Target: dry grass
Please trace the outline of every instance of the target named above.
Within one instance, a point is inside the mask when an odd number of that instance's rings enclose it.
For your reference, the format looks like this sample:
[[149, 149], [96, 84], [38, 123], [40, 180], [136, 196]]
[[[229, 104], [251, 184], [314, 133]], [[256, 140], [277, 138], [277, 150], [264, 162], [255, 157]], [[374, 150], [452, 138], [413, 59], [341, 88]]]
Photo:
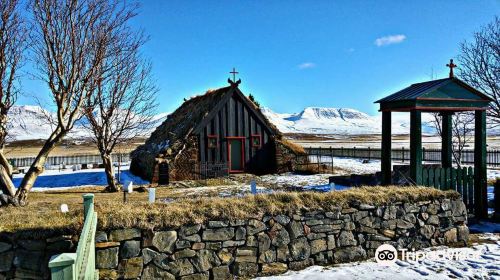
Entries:
[[291, 141], [286, 139], [282, 139], [280, 140], [279, 140], [283, 145], [289, 148], [295, 153], [300, 155], [301, 154], [306, 154], [306, 152], [304, 148], [302, 146]]
[[[96, 207], [99, 217], [99, 229], [123, 228], [132, 227], [144, 229], [153, 228], [157, 229], [177, 227], [183, 224], [202, 223], [208, 220], [258, 218], [265, 214], [272, 215], [310, 209], [332, 210], [336, 207], [349, 205], [353, 203], [366, 203], [378, 205], [399, 201], [419, 201], [445, 197], [452, 198], [460, 197], [458, 193], [451, 191], [445, 192], [430, 188], [420, 187], [363, 187], [342, 191], [326, 193], [281, 193], [230, 198], [201, 198], [191, 199], [181, 198], [169, 203], [158, 203], [151, 205], [146, 202], [147, 193], [136, 193], [131, 195], [127, 204], [122, 203], [122, 193], [96, 193]], [[65, 234], [78, 232], [82, 225], [82, 213], [81, 192], [52, 192], [50, 193], [32, 193], [30, 205], [22, 208], [11, 207], [0, 209], [0, 232], [16, 232], [34, 237], [57, 233]], [[173, 192], [171, 188], [160, 188], [157, 190], [159, 198], [167, 196]], [[60, 203], [67, 203], [70, 207], [70, 212], [64, 215], [58, 211]]]
[[[55, 148], [49, 156], [65, 156], [88, 155], [99, 155], [99, 151], [91, 141], [78, 141], [66, 140]], [[5, 152], [8, 158], [19, 157], [33, 157], [37, 155], [44, 143], [42, 140], [25, 140], [8, 143], [5, 148]], [[130, 152], [146, 140], [142, 138], [137, 138], [126, 143], [119, 144], [115, 149], [115, 153], [125, 153]]]
[[320, 163], [319, 168], [317, 163], [308, 163], [310, 164], [306, 164], [298, 165], [295, 170], [295, 173], [300, 174], [310, 175], [311, 174], [338, 174], [347, 173], [347, 170], [343, 169], [334, 165], [332, 169], [332, 167], [325, 164], [321, 164]]

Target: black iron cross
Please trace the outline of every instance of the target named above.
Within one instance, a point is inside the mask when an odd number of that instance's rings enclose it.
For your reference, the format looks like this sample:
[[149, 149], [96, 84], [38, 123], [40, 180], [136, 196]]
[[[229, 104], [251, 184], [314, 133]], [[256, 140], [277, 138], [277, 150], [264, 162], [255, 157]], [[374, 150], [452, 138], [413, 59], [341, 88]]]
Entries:
[[239, 71], [238, 73], [234, 67], [232, 68], [234, 69], [230, 72], [228, 73], [233, 74], [233, 82], [236, 82], [236, 78], [235, 80], [236, 77], [236, 74], [239, 74]]
[[449, 77], [452, 78], [454, 77], [453, 71], [453, 67], [454, 68], [458, 66], [453, 63], [453, 59], [450, 59], [450, 63], [445, 65], [450, 68]]

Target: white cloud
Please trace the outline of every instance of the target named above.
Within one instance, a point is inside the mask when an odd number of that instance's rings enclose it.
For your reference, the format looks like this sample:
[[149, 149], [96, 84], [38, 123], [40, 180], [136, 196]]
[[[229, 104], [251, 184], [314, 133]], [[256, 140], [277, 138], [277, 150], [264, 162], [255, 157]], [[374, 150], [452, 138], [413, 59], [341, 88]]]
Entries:
[[397, 34], [399, 35], [391, 35], [378, 38], [375, 41], [375, 45], [377, 45], [379, 47], [392, 44], [397, 44], [403, 42], [406, 38], [406, 36], [402, 34]]
[[297, 67], [300, 69], [308, 69], [316, 67], [316, 64], [311, 62], [306, 62], [299, 64]]

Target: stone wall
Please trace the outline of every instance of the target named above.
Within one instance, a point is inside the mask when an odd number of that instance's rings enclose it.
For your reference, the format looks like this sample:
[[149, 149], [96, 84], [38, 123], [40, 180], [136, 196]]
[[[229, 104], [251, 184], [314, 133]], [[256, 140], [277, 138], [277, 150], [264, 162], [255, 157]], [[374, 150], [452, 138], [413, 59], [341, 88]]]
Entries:
[[48, 267], [48, 263], [51, 256], [66, 252], [75, 252], [77, 244], [78, 236], [65, 236], [58, 235], [50, 238], [28, 239], [24, 237], [19, 237], [15, 234], [0, 233], [0, 280], [7, 279], [50, 279], [50, 271]]
[[277, 140], [275, 142], [276, 148], [275, 146], [276, 154], [276, 169], [277, 173], [292, 172], [296, 171], [301, 166], [308, 163], [308, 159], [307, 154], [298, 154], [289, 147], [284, 144], [281, 141]]
[[[391, 244], [397, 248], [418, 249], [436, 245], [467, 241], [468, 237], [465, 206], [461, 200], [440, 199], [440, 200], [390, 204], [384, 206], [357, 204], [327, 212], [323, 211], [306, 211], [246, 220], [216, 221], [161, 230], [119, 229], [96, 232], [96, 260], [101, 279], [231, 279], [235, 276], [247, 277], [280, 273], [290, 270], [297, 270], [312, 265], [322, 265], [367, 259], [373, 256], [377, 247], [385, 243]], [[0, 240], [0, 279], [11, 278], [48, 279], [47, 265], [49, 257], [59, 252], [75, 250], [74, 238], [63, 236], [40, 240], [18, 240], [2, 236]]]
[[110, 279], [121, 278], [133, 279], [140, 277], [144, 279], [233, 279], [233, 275], [245, 277], [281, 273], [287, 270], [297, 270], [314, 264], [323, 265], [372, 258], [377, 247], [384, 243], [389, 243], [398, 248], [421, 248], [467, 240], [466, 211], [462, 201], [444, 199], [439, 201], [393, 204], [387, 206], [359, 205], [330, 212], [316, 211], [274, 216], [266, 216], [261, 219], [226, 221], [213, 221], [203, 224], [185, 226], [175, 229], [152, 231], [143, 231], [136, 229], [115, 230], [98, 233], [97, 260], [101, 277]]

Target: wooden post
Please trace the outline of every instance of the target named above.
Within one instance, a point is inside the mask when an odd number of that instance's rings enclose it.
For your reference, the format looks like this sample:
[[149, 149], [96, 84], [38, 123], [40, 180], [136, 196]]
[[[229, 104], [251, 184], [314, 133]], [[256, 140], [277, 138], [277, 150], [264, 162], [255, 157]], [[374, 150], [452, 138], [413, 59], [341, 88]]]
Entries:
[[83, 194], [84, 212], [84, 219], [86, 219], [88, 215], [89, 211], [94, 211], [94, 194], [85, 194], [84, 196]]
[[51, 271], [51, 279], [60, 280], [69, 280], [76, 279], [76, 270], [75, 266], [77, 253], [64, 253], [58, 255], [52, 256], [50, 260], [48, 265]]
[[441, 159], [441, 164], [443, 168], [452, 168], [452, 113], [443, 112], [441, 113], [442, 119], [442, 136]]
[[494, 211], [495, 211], [494, 215], [497, 220], [500, 216], [500, 178], [497, 178], [495, 183], [494, 186]]
[[321, 147], [319, 147], [319, 149], [317, 151], [317, 166], [318, 164], [317, 168], [319, 174], [320, 172], [320, 159]]
[[410, 112], [410, 176], [416, 185], [420, 185], [421, 183], [422, 154], [422, 150], [421, 117], [421, 112], [417, 110]]
[[330, 150], [331, 164], [331, 171], [333, 174], [333, 167], [334, 163], [333, 158], [333, 150], [331, 146], [330, 145]]
[[475, 216], [480, 219], [487, 218], [488, 213], [487, 210], [488, 206], [487, 201], [486, 160], [486, 113], [483, 109], [482, 111], [475, 111], [475, 127], [474, 170], [474, 192]]
[[382, 136], [381, 167], [382, 179], [381, 181], [382, 185], [389, 185], [392, 183], [391, 172], [391, 144], [392, 140], [391, 133], [391, 111], [382, 111]]

